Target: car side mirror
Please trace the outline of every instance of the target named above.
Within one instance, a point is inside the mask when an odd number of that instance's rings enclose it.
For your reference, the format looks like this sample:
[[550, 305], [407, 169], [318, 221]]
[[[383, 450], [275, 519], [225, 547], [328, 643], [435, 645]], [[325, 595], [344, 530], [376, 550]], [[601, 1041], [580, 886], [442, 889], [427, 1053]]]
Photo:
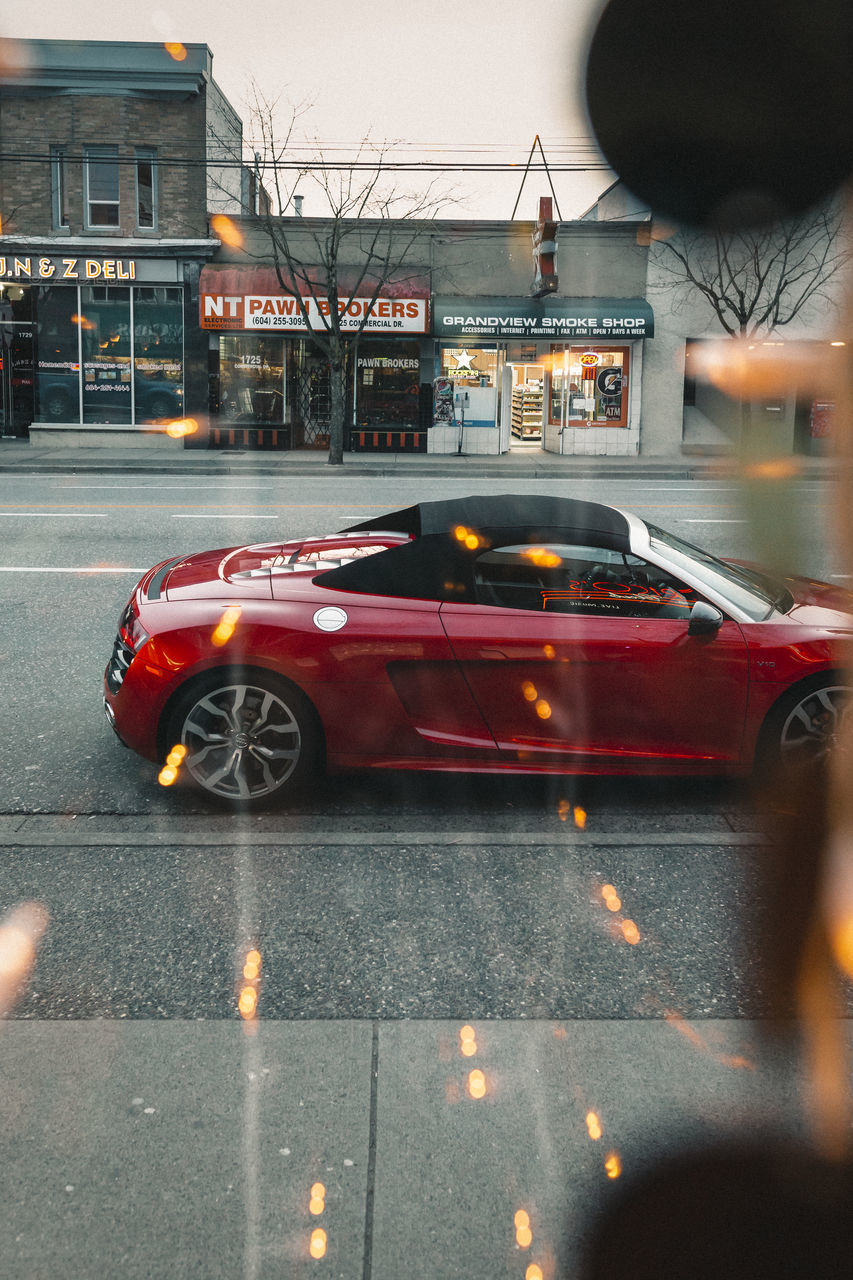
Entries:
[[723, 623], [723, 614], [715, 607], [702, 601], [696, 601], [692, 607], [689, 618], [688, 629], [688, 635], [705, 635], [715, 633]]

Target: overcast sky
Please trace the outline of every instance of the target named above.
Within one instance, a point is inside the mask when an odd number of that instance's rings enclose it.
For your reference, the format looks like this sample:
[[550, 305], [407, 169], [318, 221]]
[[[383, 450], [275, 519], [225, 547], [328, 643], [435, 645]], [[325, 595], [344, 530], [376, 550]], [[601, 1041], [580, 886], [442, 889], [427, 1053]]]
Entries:
[[[314, 103], [296, 126], [304, 139], [351, 147], [368, 133], [375, 142], [402, 140], [410, 145], [396, 155], [464, 162], [512, 161], [520, 165], [518, 172], [486, 177], [460, 172], [449, 179], [465, 202], [452, 212], [461, 216], [510, 218], [534, 135], [540, 135], [549, 162], [602, 163], [587, 133], [582, 88], [585, 49], [603, 0], [307, 0], [177, 0], [148, 6], [136, 0], [112, 0], [104, 5], [78, 0], [28, 0], [0, 17], [0, 35], [24, 39], [102, 39], [207, 43], [212, 52], [214, 77], [243, 119], [247, 138], [252, 134], [248, 102], [253, 78], [267, 98], [282, 95], [283, 118], [290, 119], [290, 104]], [[578, 216], [613, 179], [607, 169], [553, 177], [563, 218]], [[528, 176], [516, 216], [534, 218], [538, 196], [549, 192], [545, 173]], [[304, 213], [319, 212], [318, 197], [306, 184]], [[403, 177], [407, 188], [418, 186], [417, 176]]]

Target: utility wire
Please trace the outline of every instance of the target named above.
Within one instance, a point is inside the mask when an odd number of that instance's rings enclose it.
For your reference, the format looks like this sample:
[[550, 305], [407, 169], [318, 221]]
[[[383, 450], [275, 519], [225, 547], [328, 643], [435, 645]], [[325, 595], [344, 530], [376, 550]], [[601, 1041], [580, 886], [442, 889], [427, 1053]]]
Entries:
[[[260, 160], [261, 173], [282, 172], [340, 171], [347, 172], [361, 171], [416, 172], [509, 173], [521, 171], [526, 166], [515, 162], [394, 161], [379, 157], [372, 161], [284, 160]], [[135, 156], [91, 156], [66, 150], [61, 153], [66, 162], [102, 162], [134, 167], [140, 159], [165, 167], [233, 169], [256, 168], [254, 158], [237, 159], [207, 154], [199, 157]], [[610, 166], [603, 159], [590, 162], [531, 163], [528, 167], [529, 172], [567, 173], [608, 170]], [[0, 163], [29, 164], [45, 164], [57, 159], [58, 153], [11, 152], [0, 152]]]

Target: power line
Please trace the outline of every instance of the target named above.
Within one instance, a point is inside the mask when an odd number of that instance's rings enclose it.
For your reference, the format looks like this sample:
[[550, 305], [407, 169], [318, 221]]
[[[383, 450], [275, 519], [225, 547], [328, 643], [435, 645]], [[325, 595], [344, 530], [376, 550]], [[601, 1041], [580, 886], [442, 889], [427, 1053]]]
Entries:
[[[260, 160], [260, 173], [330, 171], [353, 172], [417, 172], [510, 173], [523, 170], [525, 166], [520, 162], [394, 161], [379, 157], [374, 160]], [[208, 168], [240, 170], [255, 166], [254, 157], [237, 158], [207, 154], [199, 157], [145, 156], [145, 160], [153, 160], [158, 167]], [[570, 173], [592, 171], [607, 171], [610, 167], [602, 158], [589, 162], [530, 163], [529, 172]], [[122, 166], [136, 166], [140, 156], [89, 156], [67, 150], [61, 151], [66, 162], [105, 162]], [[36, 153], [30, 152], [0, 152], [0, 163], [19, 164], [45, 164], [57, 159], [57, 152]]]

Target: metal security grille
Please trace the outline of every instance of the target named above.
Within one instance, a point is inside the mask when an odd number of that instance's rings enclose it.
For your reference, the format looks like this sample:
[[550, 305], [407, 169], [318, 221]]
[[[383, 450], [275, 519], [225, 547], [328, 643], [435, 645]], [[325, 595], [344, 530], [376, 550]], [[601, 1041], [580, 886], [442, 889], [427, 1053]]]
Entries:
[[296, 402], [297, 434], [303, 448], [327, 448], [329, 443], [331, 404], [329, 367], [324, 359], [311, 353], [304, 353], [296, 374]]

